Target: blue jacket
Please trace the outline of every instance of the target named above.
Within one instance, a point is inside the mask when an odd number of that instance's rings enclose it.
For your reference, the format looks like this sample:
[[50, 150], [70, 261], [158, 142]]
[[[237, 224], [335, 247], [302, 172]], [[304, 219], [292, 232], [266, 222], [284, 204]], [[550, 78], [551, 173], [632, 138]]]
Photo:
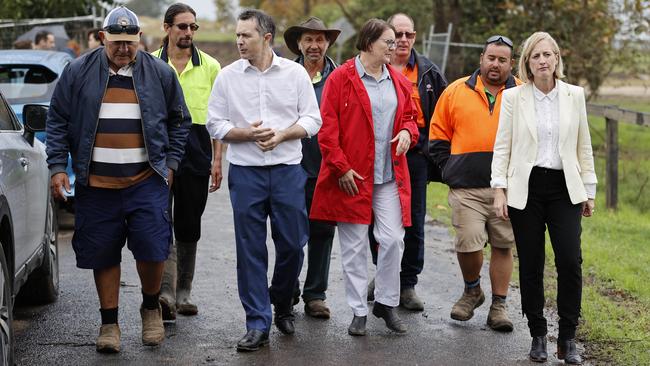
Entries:
[[[68, 151], [71, 155], [77, 183], [87, 185], [90, 165], [100, 109], [108, 81], [109, 73], [108, 61], [103, 46], [69, 63], [63, 72], [52, 97], [47, 119], [47, 161], [52, 175], [66, 170]], [[159, 59], [145, 52], [138, 51], [133, 70], [133, 81], [141, 112], [145, 146], [151, 167], [163, 178], [167, 180], [167, 167], [176, 170], [184, 154], [184, 148], [191, 123], [191, 117], [185, 103], [182, 90], [172, 68]]]

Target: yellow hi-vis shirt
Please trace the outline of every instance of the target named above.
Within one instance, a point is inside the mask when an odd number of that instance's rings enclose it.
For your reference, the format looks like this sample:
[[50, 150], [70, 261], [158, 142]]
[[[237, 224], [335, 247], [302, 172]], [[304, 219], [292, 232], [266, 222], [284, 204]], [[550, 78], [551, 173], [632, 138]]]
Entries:
[[192, 56], [191, 60], [180, 73], [174, 66], [168, 56], [166, 45], [161, 48], [153, 52], [152, 55], [161, 59], [169, 64], [175, 71], [183, 91], [186, 104], [190, 112], [192, 119], [192, 123], [196, 124], [205, 125], [207, 120], [207, 112], [208, 100], [215, 80], [221, 69], [219, 62], [215, 59], [192, 45]]

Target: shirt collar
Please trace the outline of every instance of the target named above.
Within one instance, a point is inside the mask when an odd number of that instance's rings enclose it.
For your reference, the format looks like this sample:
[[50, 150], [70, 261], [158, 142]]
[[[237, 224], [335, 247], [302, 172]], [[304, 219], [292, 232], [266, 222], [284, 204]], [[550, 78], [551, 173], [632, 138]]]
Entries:
[[123, 76], [132, 77], [133, 69], [134, 62], [132, 62], [127, 65], [121, 68], [116, 72], [109, 66], [109, 76], [119, 75]]
[[[355, 63], [356, 69], [360, 77], [361, 78], [362, 78], [366, 75], [374, 79], [375, 78], [368, 74], [367, 73], [363, 65], [360, 60], [360, 56], [356, 56], [358, 57], [355, 57]], [[382, 64], [382, 74], [378, 80], [377, 81], [381, 81], [385, 79], [390, 79], [390, 74], [386, 66]]]
[[[276, 55], [274, 51], [272, 49], [272, 61], [270, 67], [266, 70], [269, 70], [275, 66], [276, 67], [280, 67], [280, 57]], [[252, 65], [248, 59], [241, 59], [243, 60], [242, 67], [242, 71], [246, 72], [245, 71], [250, 68], [254, 69], [259, 71], [256, 67]]]
[[415, 52], [416, 51], [412, 50], [408, 61], [407, 64], [407, 66], [411, 69], [413, 69], [415, 66], [416, 61], [415, 58]]
[[533, 91], [535, 98], [539, 101], [543, 101], [546, 97], [550, 101], [554, 101], [558, 93], [558, 83], [556, 82], [554, 88], [547, 94], [545, 94], [536, 87], [534, 83], [533, 84]]

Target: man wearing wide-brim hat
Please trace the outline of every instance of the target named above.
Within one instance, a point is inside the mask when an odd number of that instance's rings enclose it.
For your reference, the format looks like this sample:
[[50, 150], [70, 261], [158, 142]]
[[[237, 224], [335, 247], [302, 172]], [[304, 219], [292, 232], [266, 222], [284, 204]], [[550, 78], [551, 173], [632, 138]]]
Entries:
[[[284, 34], [285, 43], [290, 50], [299, 56], [294, 60], [303, 65], [310, 76], [319, 105], [321, 101], [321, 96], [327, 77], [338, 66], [332, 59], [326, 56], [329, 46], [334, 43], [340, 33], [338, 29], [328, 29], [320, 18], [310, 17], [309, 19], [295, 26], [289, 27]], [[334, 233], [334, 226], [322, 222], [310, 220], [310, 236], [308, 244], [308, 267], [302, 297], [305, 304], [305, 313], [311, 317], [330, 319], [330, 311], [325, 302], [329, 271], [330, 257]], [[321, 162], [321, 155], [318, 143], [317, 134], [311, 138], [302, 139], [302, 152], [303, 156], [301, 164], [307, 174], [308, 178], [305, 189], [307, 207], [310, 211], [312, 199]], [[300, 289], [298, 284], [294, 303], [299, 302]]]

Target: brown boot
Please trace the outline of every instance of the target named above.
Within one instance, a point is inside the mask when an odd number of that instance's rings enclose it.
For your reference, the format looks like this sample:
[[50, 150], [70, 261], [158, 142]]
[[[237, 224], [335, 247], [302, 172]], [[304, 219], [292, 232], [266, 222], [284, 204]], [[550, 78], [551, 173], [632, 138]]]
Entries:
[[100, 327], [100, 333], [96, 341], [96, 351], [102, 353], [116, 353], [120, 351], [120, 342], [121, 332], [118, 324], [105, 324]]
[[198, 312], [198, 308], [193, 302], [190, 295], [192, 287], [192, 283], [195, 269], [197, 243], [177, 242], [178, 263], [177, 264], [178, 278], [177, 282], [176, 303], [177, 313], [184, 315], [196, 315]]
[[158, 309], [150, 310], [140, 307], [140, 312], [142, 320], [142, 341], [145, 346], [157, 346], [164, 340], [165, 334], [160, 305]]
[[493, 301], [488, 314], [487, 323], [490, 328], [497, 331], [506, 332], [511, 332], [513, 329], [513, 323], [509, 318], [507, 314], [507, 306], [505, 300], [495, 297], [494, 296]]
[[406, 288], [401, 290], [400, 295], [400, 301], [399, 305], [404, 308], [413, 311], [424, 311], [424, 304], [422, 300], [418, 296], [414, 288]]
[[159, 300], [161, 307], [163, 320], [167, 321], [176, 320], [176, 297], [177, 275], [177, 246], [174, 242], [171, 247], [169, 256], [164, 265], [164, 269], [161, 286]]
[[465, 289], [463, 294], [461, 297], [454, 305], [451, 312], [451, 318], [455, 320], [466, 321], [472, 318], [474, 314], [474, 309], [480, 306], [484, 302], [485, 298], [484, 294], [480, 286], [469, 289]]
[[330, 310], [327, 306], [324, 300], [318, 299], [314, 299], [316, 300], [311, 300], [306, 303], [304, 308], [306, 314], [310, 316], [315, 318], [328, 319], [330, 318]]

